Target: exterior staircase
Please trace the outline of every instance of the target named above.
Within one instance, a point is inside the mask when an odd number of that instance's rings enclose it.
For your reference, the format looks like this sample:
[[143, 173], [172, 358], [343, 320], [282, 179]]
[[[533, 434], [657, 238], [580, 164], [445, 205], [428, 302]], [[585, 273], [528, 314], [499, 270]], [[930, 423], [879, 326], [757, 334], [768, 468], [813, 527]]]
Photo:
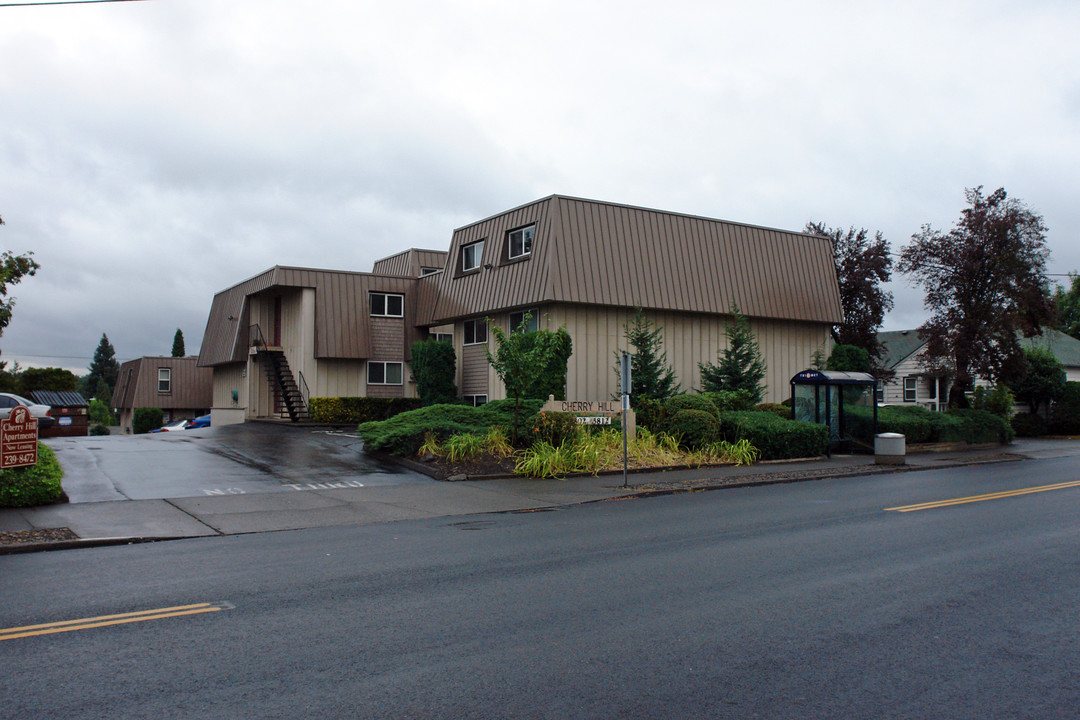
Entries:
[[265, 373], [272, 391], [273, 407], [280, 418], [288, 419], [292, 422], [306, 422], [312, 420], [307, 407], [308, 389], [302, 373], [295, 378], [283, 350], [266, 345], [258, 326], [252, 326], [252, 346], [257, 358]]

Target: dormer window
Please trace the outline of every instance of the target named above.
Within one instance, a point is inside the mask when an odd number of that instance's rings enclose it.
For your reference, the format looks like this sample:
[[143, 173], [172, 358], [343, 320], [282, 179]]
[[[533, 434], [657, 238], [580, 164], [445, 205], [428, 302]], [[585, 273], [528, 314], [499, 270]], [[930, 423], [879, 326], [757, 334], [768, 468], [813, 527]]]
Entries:
[[482, 240], [462, 246], [461, 253], [461, 270], [463, 273], [473, 271], [479, 269], [482, 260], [484, 241]]
[[508, 234], [507, 258], [511, 260], [525, 257], [531, 254], [534, 234], [535, 230], [535, 225], [529, 225], [529, 226], [511, 231]]

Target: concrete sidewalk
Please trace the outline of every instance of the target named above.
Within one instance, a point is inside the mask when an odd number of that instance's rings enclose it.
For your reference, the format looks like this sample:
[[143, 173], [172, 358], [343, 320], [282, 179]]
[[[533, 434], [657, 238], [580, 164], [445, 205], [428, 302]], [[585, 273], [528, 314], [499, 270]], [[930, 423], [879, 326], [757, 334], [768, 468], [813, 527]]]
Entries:
[[538, 480], [518, 478], [369, 487], [342, 487], [291, 492], [62, 504], [36, 508], [0, 510], [0, 532], [68, 527], [79, 538], [75, 540], [0, 545], [0, 554], [71, 547], [360, 524], [514, 511], [532, 511], [615, 498], [703, 489], [874, 473], [906, 471], [1040, 457], [1058, 457], [1080, 454], [1080, 441], [1068, 440], [1019, 441], [1009, 446], [995, 446], [908, 455], [906, 466], [877, 466], [869, 456], [837, 456], [810, 460], [763, 463], [747, 467], [729, 466], [629, 474], [627, 488], [622, 488], [622, 474], [554, 480]]

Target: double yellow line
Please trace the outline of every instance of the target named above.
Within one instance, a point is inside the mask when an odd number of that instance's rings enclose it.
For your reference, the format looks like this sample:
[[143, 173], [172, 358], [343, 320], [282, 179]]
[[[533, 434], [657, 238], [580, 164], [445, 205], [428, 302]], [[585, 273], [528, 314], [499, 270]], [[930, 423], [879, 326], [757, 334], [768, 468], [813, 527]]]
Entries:
[[52, 623], [0, 629], [0, 641], [65, 632], [90, 629], [123, 624], [220, 611], [234, 607], [228, 603], [202, 603], [149, 610], [109, 615]]
[[1080, 480], [1027, 488], [975, 496], [964, 497], [947, 500], [937, 501], [898, 507], [886, 508], [885, 511], [909, 512], [932, 509], [1005, 498], [1076, 487], [1080, 487]]

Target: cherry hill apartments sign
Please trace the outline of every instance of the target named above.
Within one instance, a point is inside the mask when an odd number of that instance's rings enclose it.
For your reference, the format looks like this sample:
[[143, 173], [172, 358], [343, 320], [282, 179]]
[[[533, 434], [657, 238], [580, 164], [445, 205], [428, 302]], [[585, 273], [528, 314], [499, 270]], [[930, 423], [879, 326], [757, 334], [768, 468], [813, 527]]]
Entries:
[[[550, 395], [548, 401], [542, 406], [542, 411], [564, 413], [575, 415], [579, 424], [610, 424], [612, 417], [618, 417], [622, 415], [622, 402], [617, 400], [610, 401], [604, 400], [556, 400]], [[626, 426], [628, 438], [634, 440], [636, 433], [636, 415], [633, 410], [627, 410], [626, 421]]]
[[0, 469], [11, 468], [34, 465], [38, 460], [38, 421], [30, 415], [29, 410], [22, 406], [17, 406], [11, 410], [8, 418], [0, 420]]

